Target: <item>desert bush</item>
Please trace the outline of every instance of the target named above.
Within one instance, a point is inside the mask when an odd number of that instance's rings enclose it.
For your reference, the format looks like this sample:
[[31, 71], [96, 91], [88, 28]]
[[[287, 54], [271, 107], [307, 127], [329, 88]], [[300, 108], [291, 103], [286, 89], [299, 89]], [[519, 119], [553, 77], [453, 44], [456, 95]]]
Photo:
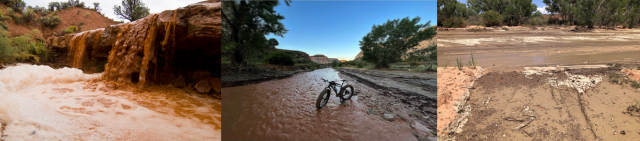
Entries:
[[63, 30], [61, 31], [63, 34], [72, 33], [78, 30], [76, 26], [71, 26], [69, 27], [65, 29], [64, 28], [60, 30]]
[[28, 9], [24, 11], [22, 15], [22, 20], [23, 18], [24, 22], [29, 23], [34, 20], [35, 16], [35, 13], [33, 9], [29, 9], [28, 7]]
[[530, 18], [528, 22], [529, 25], [534, 26], [545, 26], [543, 25], [547, 24], [547, 19], [544, 18], [540, 16], [538, 17]]
[[464, 18], [460, 17], [453, 17], [448, 19], [442, 24], [446, 27], [453, 28], [461, 28], [466, 26]]
[[637, 81], [633, 81], [632, 84], [632, 86], [636, 88], [640, 88], [640, 83]]
[[25, 10], [26, 4], [23, 0], [0, 0], [0, 3], [4, 4], [10, 7], [12, 9], [17, 11], [14, 12], [23, 12], [24, 8]]
[[509, 28], [503, 27], [502, 30], [509, 31]]
[[363, 68], [365, 65], [366, 64], [362, 61], [356, 61], [355, 64], [356, 62], [356, 67], [359, 68]]
[[90, 16], [91, 14], [88, 12], [86, 12], [85, 17], [86, 18]]
[[501, 25], [502, 17], [502, 15], [492, 10], [485, 12], [481, 14], [482, 18], [482, 20], [486, 26], [497, 26]]
[[57, 16], [53, 16], [49, 15], [51, 16], [44, 16], [40, 17], [37, 21], [41, 23], [45, 26], [50, 27], [54, 27], [58, 25], [59, 23], [60, 25], [61, 19]]
[[551, 17], [547, 19], [547, 24], [550, 25], [557, 25], [561, 24], [561, 20], [560, 22], [559, 18]]
[[44, 39], [43, 34], [39, 31], [41, 30], [36, 29], [32, 29], [29, 33], [31, 35], [33, 35], [32, 38], [38, 40], [43, 41]]
[[484, 23], [482, 21], [480, 16], [478, 15], [474, 15], [476, 16], [469, 16], [466, 21], [466, 25], [484, 25]]
[[274, 51], [270, 53], [265, 57], [265, 61], [270, 64], [275, 64], [279, 65], [292, 66], [295, 64], [294, 59], [292, 56], [284, 52], [280, 51]]

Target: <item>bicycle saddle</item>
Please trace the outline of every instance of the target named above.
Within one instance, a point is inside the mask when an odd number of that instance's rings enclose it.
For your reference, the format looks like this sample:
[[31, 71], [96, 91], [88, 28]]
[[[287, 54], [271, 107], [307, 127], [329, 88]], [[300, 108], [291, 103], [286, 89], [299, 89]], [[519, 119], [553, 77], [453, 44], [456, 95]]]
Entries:
[[342, 79], [344, 80], [340, 80], [343, 81], [348, 81], [346, 80]]

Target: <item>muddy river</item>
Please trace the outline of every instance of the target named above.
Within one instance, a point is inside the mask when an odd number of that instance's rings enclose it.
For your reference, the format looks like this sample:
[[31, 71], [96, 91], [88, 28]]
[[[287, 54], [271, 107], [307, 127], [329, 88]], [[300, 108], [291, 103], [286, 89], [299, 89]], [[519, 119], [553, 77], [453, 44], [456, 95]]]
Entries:
[[318, 95], [328, 84], [320, 80], [322, 78], [329, 80], [338, 80], [342, 79], [353, 80], [333, 69], [322, 69], [309, 72], [300, 73], [285, 79], [276, 80], [255, 84], [235, 87], [223, 88], [223, 92], [225, 112], [223, 114], [226, 120], [222, 139], [229, 140], [355, 140], [416, 140], [409, 128], [398, 125], [394, 122], [387, 122], [375, 116], [367, 114], [367, 106], [358, 101], [359, 95], [366, 93], [374, 93], [378, 91], [360, 84], [355, 84], [354, 87], [357, 93], [350, 100], [342, 102], [332, 93], [331, 98], [326, 106], [321, 109], [316, 109], [315, 104]]
[[1, 132], [0, 140], [221, 140], [221, 101], [205, 95], [201, 95], [191, 90], [164, 86], [151, 86], [151, 88], [139, 89], [129, 86], [101, 80], [101, 73], [95, 74], [84, 74], [81, 70], [69, 68], [56, 69], [46, 66], [41, 66], [22, 64], [0, 70], [0, 116]]
[[568, 32], [562, 29], [554, 30], [501, 31], [479, 32], [478, 33], [463, 31], [447, 31], [439, 32], [438, 45], [438, 64], [442, 66], [446, 65], [451, 66], [456, 66], [456, 59], [461, 59], [463, 64], [466, 66], [471, 58], [471, 52], [478, 65], [489, 68], [493, 70], [509, 71], [523, 67], [536, 66], [577, 65], [591, 64], [622, 63], [640, 62], [640, 41], [640, 30], [601, 31], [582, 33]]

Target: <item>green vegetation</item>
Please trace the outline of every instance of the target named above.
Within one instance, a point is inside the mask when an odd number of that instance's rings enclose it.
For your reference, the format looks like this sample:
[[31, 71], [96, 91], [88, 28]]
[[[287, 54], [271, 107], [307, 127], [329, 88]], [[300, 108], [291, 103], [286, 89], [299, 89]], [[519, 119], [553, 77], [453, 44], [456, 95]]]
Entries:
[[88, 12], [85, 13], [85, 18], [89, 17], [91, 14]]
[[4, 29], [0, 27], [0, 63], [10, 63], [18, 61], [23, 62], [27, 61], [31, 62], [50, 61], [52, 57], [52, 51], [48, 49], [43, 41], [39, 30], [35, 29], [28, 33], [18, 37], [12, 37], [10, 33]]
[[619, 74], [614, 73], [610, 73], [609, 76], [610, 83], [611, 82], [615, 84], [621, 84], [622, 82]]
[[[466, 5], [454, 0], [438, 0], [438, 26], [451, 27], [459, 26], [459, 24], [452, 24], [460, 18], [471, 19], [476, 15], [482, 15], [482, 23], [473, 22], [474, 25], [496, 26], [503, 25], [516, 26], [520, 25], [543, 26], [546, 24], [577, 26], [591, 28], [597, 27], [606, 28], [615, 28], [618, 26], [625, 28], [632, 28], [637, 26], [640, 22], [640, 1], [634, 0], [583, 0], [579, 1], [571, 0], [542, 0], [546, 5], [545, 10], [561, 18], [555, 17], [544, 18], [540, 11], [536, 11], [537, 5], [531, 3], [531, 0], [468, 0]], [[465, 24], [471, 24], [471, 21]]]
[[149, 8], [145, 6], [146, 5], [139, 0], [122, 0], [122, 6], [115, 5], [113, 9], [115, 14], [116, 15], [120, 18], [125, 19], [132, 21], [135, 21], [142, 18], [146, 17], [149, 13]]
[[22, 13], [22, 18], [24, 22], [29, 23], [35, 19], [35, 14], [37, 14], [33, 11], [34, 10], [29, 8]]
[[[248, 66], [254, 58], [258, 58], [262, 53], [273, 45], [269, 41], [265, 36], [271, 34], [282, 37], [288, 31], [281, 22], [285, 18], [273, 9], [281, 3], [278, 1], [222, 1], [222, 20], [223, 24], [222, 43], [223, 49], [222, 56], [229, 58], [231, 64], [238, 66]], [[285, 0], [287, 7], [292, 0]]]
[[61, 29], [62, 31], [60, 32], [64, 34], [71, 33], [78, 31], [78, 28], [75, 26], [71, 26], [65, 29], [63, 29], [65, 28]]
[[490, 10], [490, 11], [482, 13], [481, 16], [483, 20], [484, 24], [484, 25], [489, 26], [500, 26], [502, 21], [502, 16], [498, 13], [492, 10]]
[[[374, 25], [371, 32], [364, 36], [360, 43], [360, 47], [363, 55], [362, 60], [375, 64], [375, 68], [388, 68], [390, 63], [401, 61], [402, 58], [408, 50], [418, 45], [422, 41], [428, 40], [435, 36], [436, 32], [434, 27], [430, 27], [430, 22], [423, 24], [418, 24], [420, 20], [420, 16], [413, 19], [407, 18], [390, 20], [381, 25]], [[402, 34], [394, 34], [396, 33], [404, 33]]]
[[9, 20], [13, 19], [12, 18], [8, 16], [5, 16], [3, 12], [0, 10], [0, 27], [2, 27], [4, 29], [8, 29], [8, 25], [5, 23], [4, 22], [4, 21]]
[[48, 16], [43, 16], [38, 19], [37, 21], [41, 23], [42, 23], [43, 26], [49, 27], [51, 28], [57, 26], [59, 23], [60, 25], [61, 19], [57, 16], [52, 16], [55, 14], [52, 14]]
[[460, 58], [456, 58], [456, 66], [460, 71], [463, 66], [463, 64]]
[[[22, 0], [0, 0], [0, 3], [4, 4], [10, 7], [10, 9], [15, 10], [20, 13], [25, 9], [26, 3]], [[8, 13], [10, 13], [9, 11]]]
[[294, 59], [292, 56], [282, 51], [273, 51], [265, 57], [265, 61], [270, 64], [275, 64], [279, 65], [292, 66], [295, 64]]
[[640, 88], [640, 83], [637, 81], [632, 81], [632, 84], [631, 85], [636, 88]]
[[506, 31], [509, 31], [509, 28], [503, 27], [502, 29]]

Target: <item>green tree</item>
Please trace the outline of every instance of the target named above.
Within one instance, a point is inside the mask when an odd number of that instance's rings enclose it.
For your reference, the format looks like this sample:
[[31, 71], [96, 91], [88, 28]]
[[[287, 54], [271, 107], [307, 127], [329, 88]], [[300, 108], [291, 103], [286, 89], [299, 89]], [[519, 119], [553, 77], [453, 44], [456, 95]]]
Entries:
[[483, 22], [485, 23], [485, 26], [499, 26], [501, 24], [502, 20], [502, 15], [492, 10], [485, 12], [481, 14]]
[[98, 12], [100, 12], [102, 10], [99, 6], [100, 3], [99, 2], [95, 2], [93, 3], [94, 7], [94, 10]]
[[531, 3], [531, 0], [512, 0], [507, 6], [503, 14], [503, 19], [506, 21], [504, 22], [510, 25], [520, 25], [525, 22], [525, 20], [529, 18], [532, 14], [535, 10], [536, 12], [537, 5]]
[[431, 39], [436, 35], [435, 27], [429, 27], [430, 22], [423, 24], [418, 24], [420, 20], [420, 17], [412, 18], [407, 17], [402, 19], [389, 20], [385, 23], [381, 25], [373, 25], [371, 32], [364, 36], [360, 43], [361, 48], [363, 55], [362, 59], [375, 64], [377, 68], [388, 68], [389, 63], [400, 61], [402, 56], [406, 53], [408, 49], [412, 48], [418, 45], [420, 41]]
[[[234, 1], [223, 1], [222, 5], [223, 34], [222, 32], [223, 38], [222, 45], [227, 47], [228, 52], [230, 56], [231, 63], [235, 65], [246, 66], [251, 58], [270, 46], [265, 36], [271, 34], [282, 37], [288, 31], [280, 21], [285, 18], [273, 9], [281, 3], [278, 1], [259, 1], [237, 0]], [[291, 0], [286, 0], [284, 2], [288, 7]]]
[[146, 5], [139, 0], [123, 0], [122, 2], [122, 6], [114, 5], [114, 11], [116, 15], [120, 18], [126, 19], [132, 21], [134, 21], [145, 17], [150, 14], [149, 13], [149, 8], [145, 6]]

